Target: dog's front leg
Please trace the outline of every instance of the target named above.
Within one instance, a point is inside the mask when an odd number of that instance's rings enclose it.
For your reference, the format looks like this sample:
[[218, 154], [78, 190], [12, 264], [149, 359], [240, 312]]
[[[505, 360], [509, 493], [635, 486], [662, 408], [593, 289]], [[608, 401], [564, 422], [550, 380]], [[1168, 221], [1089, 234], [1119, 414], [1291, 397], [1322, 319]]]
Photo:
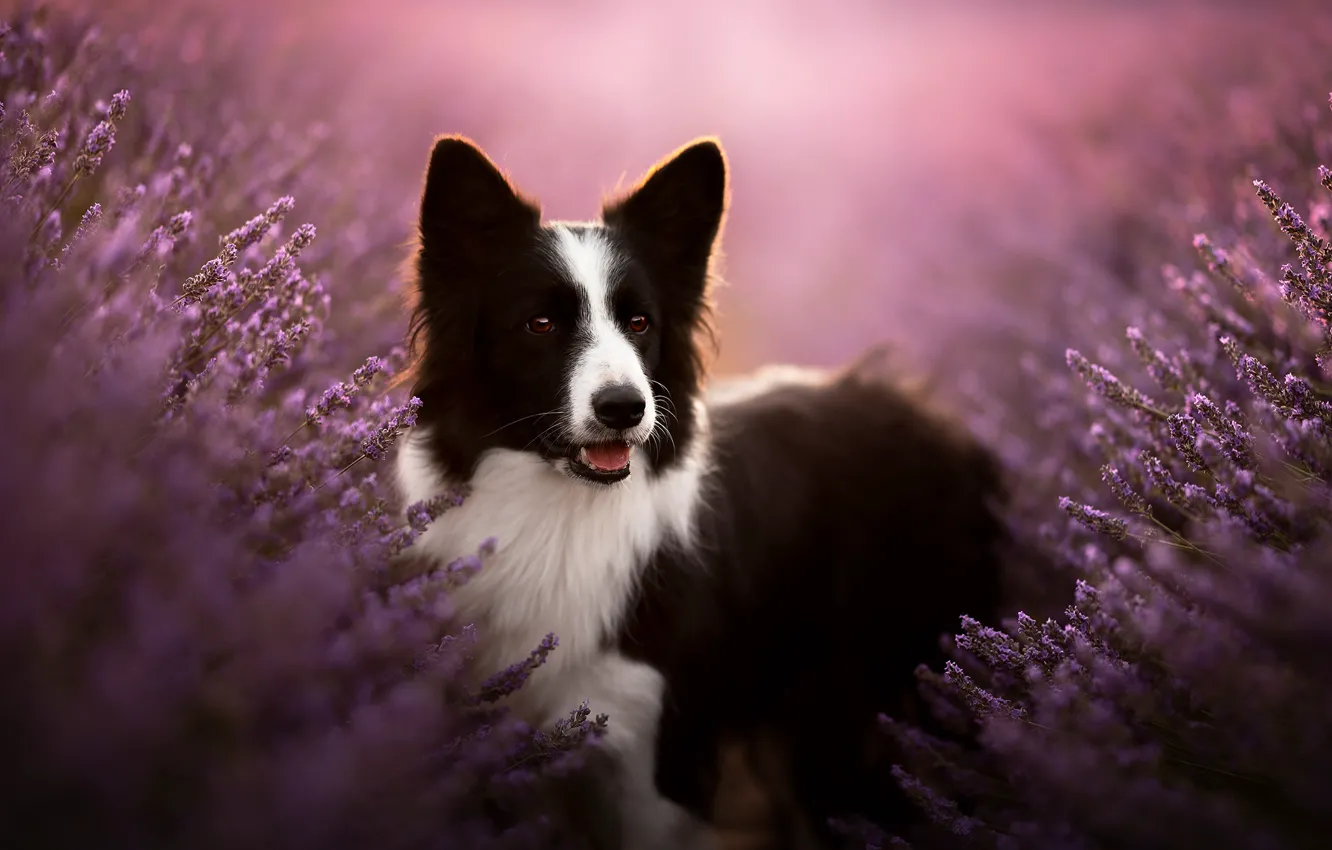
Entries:
[[564, 671], [560, 690], [576, 702], [586, 699], [593, 713], [609, 715], [603, 746], [614, 763], [611, 794], [617, 805], [621, 848], [628, 850], [709, 850], [713, 847], [712, 830], [684, 808], [658, 792], [655, 780], [658, 724], [661, 718], [662, 676], [650, 666], [609, 653], [574, 670]]

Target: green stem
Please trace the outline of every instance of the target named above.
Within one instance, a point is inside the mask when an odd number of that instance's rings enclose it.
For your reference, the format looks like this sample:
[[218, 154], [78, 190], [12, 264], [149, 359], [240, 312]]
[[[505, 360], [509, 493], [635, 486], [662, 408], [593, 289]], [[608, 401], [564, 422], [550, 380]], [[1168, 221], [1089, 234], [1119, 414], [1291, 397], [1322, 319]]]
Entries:
[[317, 487], [311, 487], [311, 493], [317, 493], [362, 460], [366, 459], [367, 455], [361, 453], [361, 455], [341, 469], [336, 473], [322, 483]]
[[70, 192], [79, 178], [79, 174], [77, 172], [65, 186], [61, 193], [45, 212], [39, 217], [36, 226], [30, 235], [28, 242], [31, 244], [40, 232], [47, 217], [58, 208]]
[[309, 419], [307, 418], [279, 443], [278, 449], [279, 449], [286, 445], [301, 431], [308, 425], [311, 424]]

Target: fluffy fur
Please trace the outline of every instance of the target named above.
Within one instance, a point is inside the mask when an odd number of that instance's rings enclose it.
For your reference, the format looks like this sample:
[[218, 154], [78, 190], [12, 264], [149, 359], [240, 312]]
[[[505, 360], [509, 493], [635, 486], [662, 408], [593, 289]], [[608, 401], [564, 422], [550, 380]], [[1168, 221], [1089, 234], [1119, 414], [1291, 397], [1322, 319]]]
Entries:
[[434, 144], [421, 205], [418, 303], [413, 327], [421, 352], [414, 389], [425, 405], [399, 456], [400, 481], [409, 503], [465, 482], [473, 495], [430, 527], [416, 548], [431, 557], [451, 560], [494, 535], [500, 543], [494, 558], [457, 596], [460, 610], [482, 633], [479, 677], [517, 661], [553, 630], [561, 645], [515, 697], [513, 707], [532, 723], [549, 724], [583, 701], [609, 716], [617, 819], [606, 845], [633, 848], [708, 846], [721, 780], [722, 753], [740, 749], [767, 754], [749, 765], [800, 823], [777, 831], [787, 837], [806, 832], [826, 844], [828, 817], [861, 812], [898, 826], [909, 814], [886, 772], [891, 757], [875, 734], [875, 715], [911, 713], [916, 664], [938, 661], [940, 634], [956, 627], [959, 615], [990, 616], [997, 601], [1000, 481], [992, 459], [965, 436], [902, 394], [865, 362], [837, 374], [783, 369], [704, 393], [701, 338], [706, 329], [710, 272], [726, 207], [726, 160], [715, 140], [700, 140], [670, 155], [591, 224], [542, 223], [538, 205], [518, 193], [494, 164], [466, 139], [445, 136]]

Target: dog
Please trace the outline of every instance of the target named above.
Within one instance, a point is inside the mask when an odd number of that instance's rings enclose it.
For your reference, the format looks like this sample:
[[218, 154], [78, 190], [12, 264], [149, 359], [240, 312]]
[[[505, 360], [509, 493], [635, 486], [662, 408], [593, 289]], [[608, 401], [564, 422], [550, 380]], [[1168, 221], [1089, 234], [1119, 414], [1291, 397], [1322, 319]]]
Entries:
[[471, 495], [431, 525], [414, 547], [424, 557], [451, 561], [493, 536], [498, 544], [485, 567], [455, 594], [456, 610], [479, 631], [478, 676], [520, 661], [551, 631], [560, 645], [510, 700], [511, 709], [533, 725], [551, 724], [584, 701], [610, 719], [604, 747], [614, 764], [615, 825], [606, 846], [649, 849], [715, 846], [724, 752], [762, 750], [779, 769], [753, 769], [791, 820], [773, 833], [834, 847], [829, 818], [861, 813], [891, 827], [911, 820], [911, 809], [892, 780], [876, 717], [912, 711], [917, 664], [942, 661], [940, 638], [966, 614], [985, 619], [998, 603], [1003, 481], [995, 459], [953, 422], [901, 389], [868, 359], [836, 371], [776, 367], [728, 384], [705, 384], [712, 291], [729, 197], [727, 157], [716, 139], [698, 139], [661, 160], [633, 188], [606, 201], [595, 223], [544, 222], [540, 211], [477, 146], [461, 136], [445, 136], [433, 144], [421, 199], [412, 328], [414, 393], [423, 401], [418, 422], [403, 438], [396, 471], [407, 504], [465, 484]]

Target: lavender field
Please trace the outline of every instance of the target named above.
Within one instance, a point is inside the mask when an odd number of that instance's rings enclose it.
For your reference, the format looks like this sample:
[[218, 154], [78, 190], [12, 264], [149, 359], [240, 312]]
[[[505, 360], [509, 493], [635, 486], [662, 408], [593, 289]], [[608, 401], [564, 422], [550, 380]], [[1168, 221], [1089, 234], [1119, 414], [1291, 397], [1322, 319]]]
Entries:
[[493, 545], [422, 575], [389, 566], [462, 492], [403, 507], [392, 490], [388, 459], [420, 405], [395, 378], [407, 367], [405, 266], [430, 138], [443, 131], [469, 134], [557, 219], [593, 216], [600, 198], [694, 135], [720, 135], [735, 173], [718, 310], [720, 375], [775, 361], [833, 366], [883, 342], [1004, 457], [1015, 487], [1009, 620], [959, 620], [954, 663], [919, 675], [941, 718], [979, 717], [984, 749], [964, 753], [888, 716], [883, 730], [904, 752], [898, 779], [929, 816], [918, 835], [886, 837], [870, 823], [842, 823], [851, 846], [942, 848], [1323, 848], [1332, 823], [1332, 362], [1332, 19], [1315, 3], [979, 3], [926, 14], [903, 2], [451, 2], [0, 1], [0, 615], [0, 846], [28, 848], [454, 848], [580, 846], [547, 792], [573, 780], [608, 721], [575, 704], [558, 730], [531, 730], [507, 717], [499, 703], [558, 647], [557, 635], [474, 692], [456, 674], [482, 636], [449, 618], [449, 591], [483, 568]]

